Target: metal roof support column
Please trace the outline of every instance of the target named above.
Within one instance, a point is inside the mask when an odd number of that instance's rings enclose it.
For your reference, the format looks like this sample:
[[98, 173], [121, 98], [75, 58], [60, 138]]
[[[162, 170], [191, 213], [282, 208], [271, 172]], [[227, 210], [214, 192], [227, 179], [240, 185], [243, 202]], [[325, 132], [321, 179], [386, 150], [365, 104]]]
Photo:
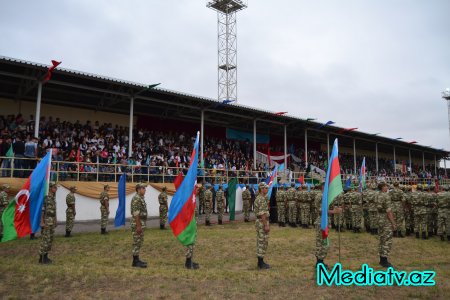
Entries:
[[356, 141], [357, 140], [353, 139], [353, 144], [354, 160], [354, 173], [356, 176], [357, 171], [356, 158]]
[[257, 167], [256, 160], [256, 118], [253, 123], [253, 168], [255, 171]]
[[201, 124], [200, 141], [200, 163], [201, 165], [203, 161], [204, 145], [204, 110], [201, 110]]
[[133, 123], [134, 113], [134, 97], [133, 95], [130, 99], [130, 103], [129, 122], [129, 139], [128, 152], [128, 156], [131, 157], [133, 153], [132, 145], [133, 141], [133, 127], [134, 121]]
[[305, 168], [307, 168], [308, 164], [308, 147], [307, 143], [308, 145], [307, 140], [307, 130], [305, 127]]
[[284, 168], [286, 169], [288, 168], [287, 163], [287, 127], [288, 126], [284, 125]]
[[379, 167], [378, 160], [378, 143], [375, 143], [375, 150], [376, 166], [376, 170], [378, 176]]
[[39, 136], [39, 131], [40, 117], [41, 105], [42, 87], [42, 83], [40, 80], [38, 84], [38, 89], [36, 105], [35, 121], [34, 136], [38, 138]]
[[393, 150], [393, 157], [394, 171], [394, 175], [396, 171], [396, 148], [394, 145]]

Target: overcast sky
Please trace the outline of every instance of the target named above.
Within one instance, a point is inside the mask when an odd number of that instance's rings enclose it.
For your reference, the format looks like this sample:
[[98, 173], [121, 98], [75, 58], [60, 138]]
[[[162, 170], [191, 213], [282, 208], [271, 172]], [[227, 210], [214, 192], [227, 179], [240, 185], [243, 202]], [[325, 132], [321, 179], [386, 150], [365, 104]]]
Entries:
[[[337, 126], [354, 127], [369, 133], [379, 132], [390, 138], [403, 137], [406, 141], [416, 140], [423, 145], [450, 150], [447, 107], [441, 96], [441, 91], [450, 86], [450, 1], [446, 0], [276, 0], [250, 0], [247, 9], [238, 13], [238, 103], [276, 112], [288, 111], [290, 115], [304, 118], [314, 117], [321, 121], [334, 120]], [[201, 0], [148, 0], [110, 1], [90, 0], [50, 1], [0, 0], [0, 55], [49, 64], [51, 59], [62, 60], [62, 67], [144, 83], [162, 82], [161, 87], [212, 98], [217, 98], [217, 15]]]

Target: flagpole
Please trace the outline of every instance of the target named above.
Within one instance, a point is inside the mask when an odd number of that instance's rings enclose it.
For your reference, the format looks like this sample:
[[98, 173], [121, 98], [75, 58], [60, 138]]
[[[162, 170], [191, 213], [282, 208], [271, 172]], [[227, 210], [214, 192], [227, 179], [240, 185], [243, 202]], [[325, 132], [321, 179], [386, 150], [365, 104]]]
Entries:
[[340, 236], [341, 230], [340, 231], [341, 219], [341, 215], [339, 212], [338, 223], [338, 262], [341, 263], [341, 240]]

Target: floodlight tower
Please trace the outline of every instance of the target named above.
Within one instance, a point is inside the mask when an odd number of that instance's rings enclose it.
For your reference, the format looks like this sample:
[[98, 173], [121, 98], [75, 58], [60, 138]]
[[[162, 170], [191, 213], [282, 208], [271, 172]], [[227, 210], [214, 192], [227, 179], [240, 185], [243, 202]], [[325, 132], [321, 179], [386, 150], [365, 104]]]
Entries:
[[214, 0], [207, 2], [207, 7], [217, 11], [218, 19], [218, 101], [224, 101], [237, 102], [237, 26], [236, 13], [241, 10], [247, 8], [247, 3], [240, 0]]
[[450, 131], [450, 88], [447, 88], [446, 90], [442, 92], [442, 98], [447, 101], [448, 109], [449, 128], [449, 133]]

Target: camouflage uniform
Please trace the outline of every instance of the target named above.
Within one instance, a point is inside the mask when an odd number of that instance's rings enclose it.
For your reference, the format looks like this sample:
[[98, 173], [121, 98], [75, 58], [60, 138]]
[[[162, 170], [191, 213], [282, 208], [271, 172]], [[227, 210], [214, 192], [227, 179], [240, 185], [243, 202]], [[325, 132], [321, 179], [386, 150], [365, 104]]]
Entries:
[[[222, 189], [220, 187], [216, 193], [216, 201], [218, 216], [218, 220], [219, 224], [222, 224], [223, 217], [224, 211], [224, 193]], [[244, 196], [245, 190], [242, 195]]]
[[300, 187], [296, 190], [295, 194], [296, 208], [296, 224], [301, 224], [301, 194], [303, 193], [301, 187]]
[[251, 193], [249, 189], [246, 189], [242, 194], [243, 203], [243, 207], [244, 217], [245, 222], [248, 222], [250, 218], [250, 213], [249, 208], [250, 210]]
[[405, 198], [405, 210], [404, 208], [405, 216], [405, 221], [406, 235], [408, 235], [413, 232], [414, 232], [414, 216], [412, 204], [411, 190], [411, 186], [406, 186], [406, 193], [404, 194]]
[[56, 215], [56, 195], [50, 192], [45, 198], [43, 205], [42, 213], [43, 213], [44, 228], [42, 228], [42, 238], [40, 248], [40, 252], [39, 250], [40, 255], [46, 255], [50, 251], [52, 246], [55, 228], [57, 224]]
[[[332, 217], [333, 219], [333, 223], [337, 231], [339, 229], [344, 232], [344, 228], [345, 220], [342, 212], [341, 214], [333, 214], [331, 217], [329, 214], [329, 223], [331, 220]], [[343, 202], [344, 194], [342, 193], [338, 195], [333, 202], [330, 208], [333, 209], [337, 207], [341, 207], [343, 206]]]
[[351, 229], [352, 227], [352, 215], [351, 211], [352, 199], [352, 192], [348, 191], [343, 196], [343, 206], [344, 212], [343, 210], [344, 223], [347, 229]]
[[281, 226], [285, 224], [286, 220], [286, 215], [285, 217], [286, 211], [285, 191], [281, 188], [277, 191], [276, 197], [277, 207], [278, 222]]
[[310, 196], [308, 192], [306, 190], [302, 190], [299, 194], [300, 210], [300, 220], [302, 227], [307, 228], [309, 224], [310, 216], [310, 204], [309, 199], [310, 201]]
[[362, 207], [364, 223], [364, 227], [368, 233], [369, 231], [370, 233], [370, 227], [369, 208], [369, 200], [368, 202], [369, 189], [365, 189], [362, 194]]
[[322, 192], [320, 191], [315, 195], [314, 204], [318, 215], [315, 221], [316, 236], [315, 238], [316, 244], [315, 251], [315, 255], [318, 260], [322, 260], [322, 261], [326, 258], [329, 246], [327, 242], [322, 237], [321, 222], [322, 196]]
[[441, 235], [441, 240], [444, 240], [444, 235], [447, 235], [447, 239], [450, 240], [450, 193], [447, 191], [438, 194], [437, 200], [438, 202], [438, 226], [437, 233], [440, 237]]
[[264, 196], [260, 193], [255, 200], [254, 207], [256, 218], [255, 224], [257, 243], [257, 247], [256, 251], [257, 257], [263, 258], [267, 250], [268, 244], [269, 235], [264, 230], [264, 224], [261, 218], [265, 213], [267, 216], [267, 223], [270, 215], [268, 206], [269, 204], [269, 200], [268, 195]]
[[199, 214], [204, 214], [205, 212], [205, 187], [203, 186], [202, 185], [199, 189]]
[[387, 216], [387, 212], [392, 211], [392, 207], [391, 198], [388, 193], [380, 192], [377, 196], [376, 204], [379, 215], [378, 225], [379, 231], [379, 256], [381, 257], [388, 258], [390, 254], [392, 246], [392, 242], [393, 234], [392, 226]]
[[108, 192], [104, 191], [100, 194], [100, 201], [101, 207], [100, 205], [101, 217], [101, 229], [104, 231], [106, 229], [108, 222], [109, 214], [109, 210], [107, 204], [109, 204], [109, 196]]
[[294, 187], [291, 187], [286, 193], [286, 199], [288, 203], [288, 219], [291, 226], [295, 225], [296, 221], [296, 209], [297, 211], [296, 204], [296, 199], [295, 197], [296, 191]]
[[405, 233], [406, 229], [404, 225], [404, 215], [405, 197], [403, 191], [397, 187], [394, 188], [394, 189], [389, 192], [391, 196], [392, 206], [394, 216], [396, 224], [397, 224], [397, 233], [394, 232], [394, 236], [403, 236], [403, 233]]
[[378, 211], [376, 205], [376, 199], [378, 192], [372, 189], [373, 190], [370, 190], [367, 196], [368, 200], [369, 221], [370, 223], [371, 234], [376, 234], [378, 230], [378, 218], [379, 220]]
[[[133, 240], [132, 255], [135, 256], [139, 256], [140, 250], [143, 244], [144, 240], [144, 230], [146, 226], [147, 214], [147, 208], [146, 203], [144, 197], [137, 194], [131, 199], [131, 215], [132, 217], [130, 222], [131, 224], [131, 228]], [[139, 216], [141, 224], [142, 229], [142, 233], [138, 234], [136, 230], [137, 226], [135, 218], [137, 216]]]
[[[1, 191], [0, 194], [0, 240], [3, 233], [3, 223], [1, 220], [3, 212], [9, 204], [8, 195], [5, 191]], [[3, 189], [6, 187], [4, 186], [1, 188]]]
[[351, 199], [351, 209], [352, 223], [352, 227], [354, 232], [360, 232], [361, 228], [363, 211], [362, 208], [362, 202], [361, 193], [355, 192], [357, 191], [353, 191], [350, 193]]
[[67, 207], [66, 212], [66, 233], [70, 233], [72, 230], [74, 225], [75, 213], [75, 196], [73, 192], [71, 191], [66, 197], [66, 203]]
[[429, 237], [436, 233], [437, 229], [437, 195], [438, 194], [431, 190], [428, 194], [427, 216], [427, 223]]
[[205, 221], [206, 225], [210, 225], [210, 220], [212, 205], [212, 201], [213, 195], [210, 189], [208, 188], [207, 188], [204, 193], [204, 204], [206, 216], [205, 217]]
[[167, 221], [168, 205], [168, 198], [167, 194], [165, 190], [164, 190], [159, 194], [158, 198], [159, 204], [159, 214], [160, 224], [160, 228], [163, 229]]
[[414, 230], [416, 234], [417, 239], [418, 238], [422, 235], [422, 238], [426, 238], [426, 222], [427, 224], [426, 215], [426, 209], [424, 197], [425, 199], [425, 197], [422, 192], [418, 192], [416, 191], [411, 193], [411, 200], [413, 205], [414, 211]]

